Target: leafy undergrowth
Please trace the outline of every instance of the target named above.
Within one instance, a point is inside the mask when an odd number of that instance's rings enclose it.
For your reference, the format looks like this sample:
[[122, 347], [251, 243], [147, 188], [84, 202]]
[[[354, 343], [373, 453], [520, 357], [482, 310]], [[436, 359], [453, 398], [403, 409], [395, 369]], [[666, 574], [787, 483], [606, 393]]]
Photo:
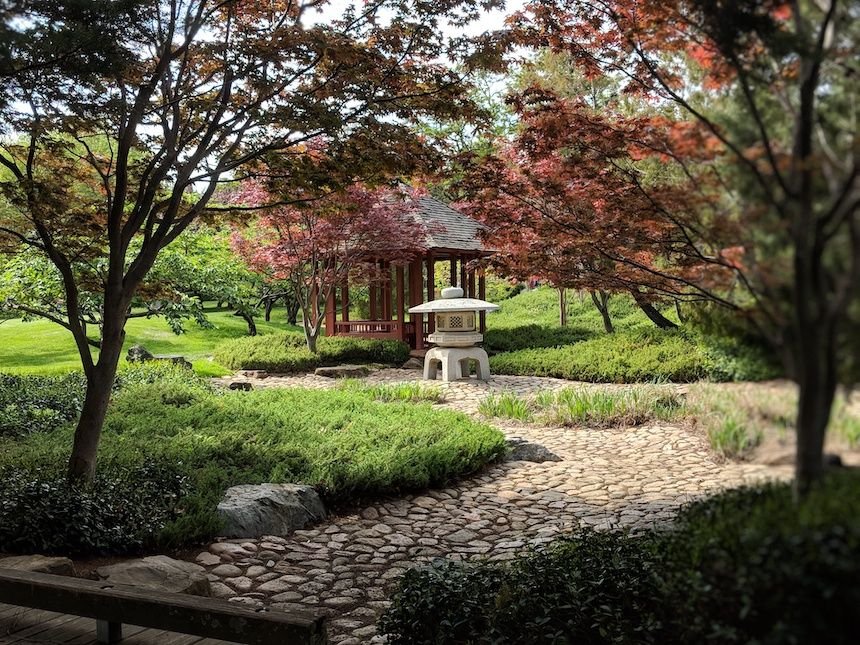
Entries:
[[860, 632], [860, 584], [860, 473], [834, 472], [800, 504], [794, 503], [789, 484], [771, 484], [725, 492], [683, 508], [672, 531], [657, 528], [637, 533], [585, 531], [539, 552], [529, 553], [507, 564], [488, 562], [439, 564], [407, 571], [378, 627], [392, 645], [451, 643], [589, 643], [593, 644], [758, 643], [853, 643]]
[[[167, 548], [201, 541], [217, 534], [220, 525], [214, 509], [227, 487], [241, 483], [298, 482], [314, 485], [327, 502], [346, 502], [351, 499], [437, 485], [475, 471], [504, 454], [507, 445], [501, 432], [458, 413], [436, 409], [427, 403], [380, 402], [373, 390], [348, 389], [324, 391], [270, 389], [248, 392], [213, 391], [201, 383], [143, 383], [125, 386], [112, 400], [100, 449], [101, 484], [88, 490], [70, 491], [59, 482], [72, 437], [72, 425], [15, 439], [0, 439], [0, 542], [7, 550], [72, 553], [129, 551], [140, 547]], [[138, 483], [142, 483], [140, 506], [163, 520], [160, 527], [149, 526], [142, 537], [120, 500]], [[169, 500], [143, 495], [147, 481], [140, 472], [155, 472], [167, 491], [178, 491]]]
[[221, 364], [231, 369], [256, 369], [279, 373], [312, 371], [315, 367], [351, 363], [375, 363], [399, 366], [409, 358], [409, 345], [398, 340], [379, 340], [350, 337], [322, 337], [318, 339], [317, 353], [310, 352], [306, 347], [304, 335], [292, 333], [273, 335], [241, 338], [224, 343], [215, 348], [214, 357]]

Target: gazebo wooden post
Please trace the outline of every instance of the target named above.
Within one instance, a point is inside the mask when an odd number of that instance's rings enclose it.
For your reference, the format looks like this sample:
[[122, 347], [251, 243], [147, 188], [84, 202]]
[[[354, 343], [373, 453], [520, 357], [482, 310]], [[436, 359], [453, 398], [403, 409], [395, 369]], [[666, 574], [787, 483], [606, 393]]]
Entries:
[[457, 286], [457, 262], [456, 257], [452, 256], [450, 259], [450, 267], [449, 271], [450, 275], [450, 286]]
[[375, 281], [371, 281], [368, 285], [369, 303], [369, 316], [370, 320], [378, 320], [377, 311], [377, 302], [378, 298], [377, 293], [377, 286]]
[[[409, 303], [410, 307], [418, 305], [423, 302], [423, 264], [421, 259], [417, 259], [410, 264], [409, 269]], [[423, 349], [423, 314], [410, 314], [410, 321], [415, 329], [413, 347], [418, 350]]]
[[[426, 286], [427, 302], [431, 301], [435, 299], [435, 259], [431, 251], [427, 257], [427, 279]], [[435, 332], [435, 317], [431, 315], [428, 318], [428, 334]], [[423, 327], [421, 332], [423, 335]]]
[[468, 291], [467, 296], [473, 298], [476, 296], [476, 278], [474, 269], [468, 272]]
[[465, 257], [461, 255], [459, 259], [460, 263], [460, 285], [464, 292], [468, 298], [468, 293], [466, 293], [467, 287], [467, 279], [466, 262]]
[[345, 276], [341, 285], [341, 317], [342, 321], [347, 322], [349, 321], [349, 308], [350, 304], [349, 297], [349, 291], [348, 278]]
[[325, 336], [335, 336], [336, 320], [336, 287], [332, 286], [326, 299], [325, 310]]
[[391, 301], [391, 276], [390, 263], [383, 261], [379, 264], [383, 272], [382, 289], [382, 300], [381, 304], [382, 316], [382, 320], [389, 321], [393, 319]]
[[[483, 270], [481, 270], [478, 277], [478, 298], [482, 300], [486, 300], [486, 279]], [[486, 330], [486, 312], [482, 310], [479, 314], [479, 331], [482, 335]]]
[[406, 341], [405, 312], [405, 286], [404, 267], [401, 265], [396, 265], [396, 302], [397, 318], [399, 325], [399, 332], [400, 340]]

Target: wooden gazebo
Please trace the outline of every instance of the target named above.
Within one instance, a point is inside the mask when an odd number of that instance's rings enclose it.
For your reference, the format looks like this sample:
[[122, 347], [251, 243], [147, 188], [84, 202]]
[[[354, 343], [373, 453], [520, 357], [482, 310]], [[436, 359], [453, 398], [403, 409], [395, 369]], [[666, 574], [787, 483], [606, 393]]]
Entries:
[[[493, 251], [483, 245], [479, 235], [483, 225], [429, 196], [419, 197], [413, 216], [417, 223], [416, 230], [424, 230], [426, 253], [406, 266], [393, 266], [383, 261], [374, 261], [382, 277], [369, 284], [369, 320], [350, 320], [349, 284], [341, 284], [339, 299], [333, 292], [325, 305], [325, 334], [383, 339], [397, 339], [405, 341], [415, 350], [422, 352], [427, 346], [426, 336], [434, 332], [432, 316], [426, 321], [424, 315], [406, 313], [407, 308], [435, 299], [435, 271], [437, 261], [449, 262], [452, 286], [462, 286], [466, 297], [485, 298], [485, 281], [482, 270], [476, 271], [468, 265], [471, 261], [492, 255]], [[480, 315], [480, 332], [485, 330], [485, 314]]]

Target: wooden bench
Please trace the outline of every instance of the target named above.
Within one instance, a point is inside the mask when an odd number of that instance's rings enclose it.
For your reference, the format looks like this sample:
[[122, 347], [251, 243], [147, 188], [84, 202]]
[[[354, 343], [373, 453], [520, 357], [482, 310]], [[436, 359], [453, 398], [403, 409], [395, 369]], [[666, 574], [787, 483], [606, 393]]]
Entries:
[[155, 592], [129, 586], [69, 577], [0, 568], [0, 603], [95, 619], [98, 643], [115, 643], [122, 639], [122, 625], [126, 624], [253, 645], [314, 645], [327, 643], [324, 617], [310, 613], [288, 613], [266, 608], [253, 609], [218, 600], [167, 592]]

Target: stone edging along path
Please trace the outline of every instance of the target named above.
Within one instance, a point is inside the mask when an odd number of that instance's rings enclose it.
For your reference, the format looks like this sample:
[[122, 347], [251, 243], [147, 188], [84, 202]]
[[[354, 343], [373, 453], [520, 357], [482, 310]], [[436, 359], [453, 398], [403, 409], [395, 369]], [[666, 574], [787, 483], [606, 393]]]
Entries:
[[[678, 506], [707, 491], [788, 475], [790, 469], [748, 464], [717, 463], [702, 438], [681, 427], [663, 424], [633, 428], [602, 430], [505, 425], [500, 428], [510, 437], [520, 437], [543, 445], [562, 460], [539, 463], [520, 461], [503, 462], [445, 489], [374, 502], [353, 514], [333, 516], [318, 526], [284, 537], [264, 536], [254, 540], [217, 541], [195, 559], [206, 567], [216, 596], [244, 603], [264, 603], [284, 609], [322, 609], [330, 615], [330, 641], [344, 645], [373, 642], [376, 623], [399, 576], [409, 568], [438, 558], [507, 560], [527, 546], [543, 544], [582, 525], [644, 527], [670, 519]], [[441, 385], [447, 398], [443, 406], [474, 414], [479, 401], [493, 392], [510, 391], [523, 395], [572, 385], [559, 379], [498, 376], [486, 384], [462, 382]], [[332, 387], [333, 380], [314, 376], [275, 376], [264, 379], [228, 378], [221, 383], [250, 381], [254, 387]], [[369, 375], [367, 382], [392, 382], [419, 379], [420, 373], [401, 370], [382, 370]]]

